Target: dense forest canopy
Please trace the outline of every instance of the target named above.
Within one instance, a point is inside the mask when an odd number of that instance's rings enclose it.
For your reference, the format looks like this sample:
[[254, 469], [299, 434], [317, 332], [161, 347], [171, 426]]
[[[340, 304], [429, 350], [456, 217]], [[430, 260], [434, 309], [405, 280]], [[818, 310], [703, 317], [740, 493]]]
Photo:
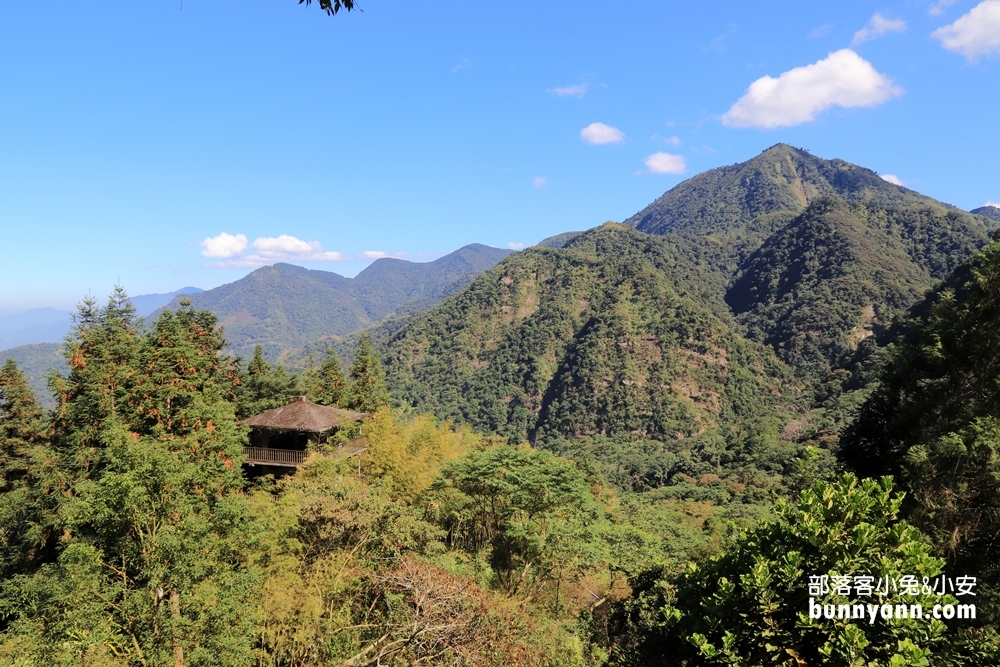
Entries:
[[[956, 210], [878, 178], [873, 172], [778, 145], [752, 161], [696, 177], [664, 195], [629, 225], [610, 223], [501, 258], [479, 248], [428, 271], [385, 261], [347, 302], [364, 326], [403, 304], [455, 292], [425, 312], [403, 313], [367, 331], [323, 332], [293, 353], [275, 354], [266, 341], [231, 352], [217, 316], [189, 298], [143, 322], [121, 288], [102, 306], [84, 299], [62, 351], [64, 368], [49, 375], [45, 408], [21, 367], [10, 358], [0, 368], [0, 661], [21, 667], [439, 665], [569, 666], [724, 665], [990, 665], [1000, 660], [1000, 570], [997, 566], [1000, 327], [1000, 242], [989, 243], [993, 220]], [[975, 615], [960, 618], [827, 617], [812, 610], [850, 608], [857, 600], [841, 589], [809, 590], [812, 576], [907, 578], [975, 577]], [[246, 418], [300, 398], [365, 413], [364, 421], [309, 443], [305, 465], [282, 472], [245, 467]], [[283, 295], [251, 285], [333, 285], [345, 296], [344, 278], [283, 266], [208, 299], [286, 307]], [[884, 591], [876, 605], [967, 605], [954, 590]], [[399, 277], [420, 271], [412, 286]]]

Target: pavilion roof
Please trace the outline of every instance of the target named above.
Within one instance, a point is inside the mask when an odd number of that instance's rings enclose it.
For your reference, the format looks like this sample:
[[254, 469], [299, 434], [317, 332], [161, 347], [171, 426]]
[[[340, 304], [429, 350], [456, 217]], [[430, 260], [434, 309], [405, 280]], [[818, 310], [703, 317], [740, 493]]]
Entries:
[[287, 405], [267, 411], [249, 418], [240, 423], [254, 427], [315, 433], [323, 433], [350, 423], [364, 419], [368, 414], [325, 406], [310, 402], [304, 396], [300, 396], [297, 400]]

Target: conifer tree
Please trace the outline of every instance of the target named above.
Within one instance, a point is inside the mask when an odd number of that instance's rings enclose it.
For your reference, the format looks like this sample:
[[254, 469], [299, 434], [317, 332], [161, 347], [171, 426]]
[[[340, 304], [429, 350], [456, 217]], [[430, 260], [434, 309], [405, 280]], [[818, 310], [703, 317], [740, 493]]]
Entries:
[[135, 366], [140, 342], [140, 332], [134, 309], [124, 289], [116, 286], [105, 308], [98, 308], [95, 299], [88, 297], [80, 304], [74, 318], [74, 327], [67, 339], [64, 351], [70, 370], [67, 378], [53, 378], [52, 387], [59, 401], [55, 422], [53, 445], [66, 457], [76, 460], [73, 469], [90, 471], [101, 464], [101, 451], [104, 446], [102, 434], [120, 419], [128, 391], [137, 374]]
[[262, 346], [257, 345], [245, 372], [238, 393], [238, 418], [244, 419], [287, 404], [297, 395], [302, 393], [296, 376], [288, 374], [281, 365], [274, 370], [264, 357]]
[[[86, 302], [68, 346], [73, 354], [70, 377], [65, 379], [54, 439], [63, 445], [59, 466], [67, 472], [65, 489], [57, 495], [60, 536], [55, 562], [30, 576], [15, 576], [0, 589], [0, 620], [18, 634], [29, 664], [250, 665], [253, 617], [245, 611], [257, 583], [246, 563], [246, 549], [253, 533], [242, 493], [241, 453], [245, 435], [236, 423], [231, 397], [237, 373], [233, 363], [219, 354], [225, 345], [212, 314], [183, 308], [178, 313], [164, 312], [147, 334], [128, 324], [130, 308], [115, 296], [103, 311]], [[90, 451], [84, 457], [71, 450], [73, 446]]]
[[44, 418], [42, 411], [22, 372], [13, 360], [8, 359], [0, 370], [0, 580], [34, 565], [50, 551], [54, 542], [51, 518], [56, 498], [50, 492], [48, 475], [45, 464], [47, 459]]
[[390, 405], [391, 399], [387, 388], [384, 369], [373, 347], [373, 343], [370, 335], [365, 334], [360, 337], [350, 372], [351, 384], [348, 405], [352, 409], [364, 412], [373, 413], [382, 408]]
[[319, 369], [310, 378], [308, 385], [308, 396], [311, 401], [324, 405], [338, 407], [344, 404], [347, 398], [348, 382], [344, 374], [339, 357], [332, 348], [327, 348], [323, 362]]

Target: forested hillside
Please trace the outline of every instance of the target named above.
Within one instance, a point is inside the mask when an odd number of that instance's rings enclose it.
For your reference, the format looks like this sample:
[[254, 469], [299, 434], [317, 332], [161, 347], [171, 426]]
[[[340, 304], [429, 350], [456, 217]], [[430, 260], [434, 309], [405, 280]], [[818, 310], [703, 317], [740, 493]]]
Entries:
[[844, 361], [862, 339], [887, 326], [934, 283], [945, 278], [963, 260], [986, 243], [997, 222], [980, 215], [974, 215], [886, 181], [870, 170], [838, 159], [826, 160], [780, 143], [744, 163], [711, 170], [683, 182], [626, 221], [641, 231], [661, 235], [687, 232], [711, 239], [720, 245], [720, 267], [728, 277], [727, 300], [749, 338], [767, 344], [808, 383], [822, 382], [829, 372]]
[[58, 343], [38, 343], [40, 344], [24, 345], [0, 352], [0, 363], [10, 359], [17, 363], [27, 376], [31, 388], [42, 400], [47, 406], [51, 406], [46, 378], [50, 371], [54, 369], [60, 372], [64, 372], [69, 369], [62, 354], [62, 345]]
[[971, 213], [983, 216], [995, 221], [1000, 222], [1000, 207], [989, 205], [972, 210]]
[[985, 229], [969, 215], [937, 206], [918, 205], [901, 208], [889, 208], [831, 197], [815, 199], [806, 210], [774, 233], [742, 263], [725, 297], [750, 338], [766, 343], [805, 377], [821, 379], [855, 349], [860, 341], [885, 328], [988, 239]]
[[435, 261], [420, 263], [388, 258], [378, 259], [352, 279], [332, 272], [313, 270], [283, 263], [262, 267], [239, 280], [201, 293], [176, 298], [168, 307], [175, 309], [183, 298], [189, 299], [194, 307], [207, 309], [217, 314], [234, 353], [247, 357], [256, 345], [261, 345], [267, 357], [275, 361], [282, 353], [299, 348], [323, 336], [341, 336], [361, 329], [394, 312], [404, 312], [429, 307], [445, 296], [466, 286], [477, 275], [493, 266], [512, 251], [472, 243]]
[[998, 455], [1000, 451], [1000, 319], [1000, 244], [992, 243], [965, 264], [914, 308], [912, 317], [898, 327], [879, 386], [863, 407], [858, 419], [845, 431], [838, 453], [845, 466], [867, 476], [890, 474], [899, 479], [910, 494], [910, 508], [915, 522], [935, 538], [938, 548], [958, 568], [980, 571], [994, 589], [1000, 581], [1000, 569], [996, 565], [1000, 556], [995, 538], [1000, 526], [1000, 493]]

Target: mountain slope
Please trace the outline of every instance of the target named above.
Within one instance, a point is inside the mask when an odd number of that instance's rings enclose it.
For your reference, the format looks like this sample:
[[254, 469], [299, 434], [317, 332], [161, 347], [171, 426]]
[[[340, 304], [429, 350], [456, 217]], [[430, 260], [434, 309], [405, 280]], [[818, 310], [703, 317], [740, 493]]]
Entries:
[[513, 251], [472, 244], [431, 262], [418, 263], [388, 258], [378, 259], [353, 279], [331, 272], [314, 270], [283, 263], [263, 267], [234, 282], [203, 292], [174, 299], [167, 307], [176, 308], [182, 298], [188, 298], [195, 308], [212, 310], [219, 318], [234, 354], [248, 356], [259, 343], [270, 360], [277, 359], [282, 352], [304, 346], [324, 336], [342, 336], [365, 327], [391, 313], [429, 307], [445, 296], [466, 286], [474, 276], [493, 266]]
[[627, 434], [673, 441], [699, 436], [723, 424], [768, 413], [770, 402], [787, 389], [788, 373], [765, 349], [742, 338], [727, 323], [723, 296], [726, 278], [713, 267], [714, 243], [683, 237], [655, 238], [616, 224], [608, 224], [575, 238], [565, 249], [532, 248], [517, 254], [477, 279], [469, 288], [407, 322], [387, 343], [387, 374], [394, 396], [405, 403], [517, 440], [545, 440], [562, 436]]
[[54, 407], [55, 403], [50, 394], [47, 384], [47, 377], [50, 371], [54, 369], [64, 374], [69, 372], [67, 361], [62, 355], [63, 343], [40, 343], [20, 346], [0, 352], [0, 365], [8, 359], [13, 359], [25, 374], [29, 381], [29, 385], [41, 404], [46, 407]]
[[834, 197], [817, 199], [800, 215], [769, 237], [742, 265], [725, 297], [750, 338], [769, 344], [783, 360], [808, 375], [821, 378], [865, 338], [888, 325], [989, 238], [983, 228], [958, 211], [923, 205], [889, 209], [871, 204], [852, 204]]
[[1000, 480], [1000, 332], [1000, 242], [993, 242], [966, 262], [913, 309], [910, 318], [896, 327], [887, 341], [892, 343], [879, 383], [841, 439], [838, 456], [846, 467], [864, 476], [894, 475], [906, 491], [909, 518], [931, 536], [940, 555], [948, 557], [950, 570], [979, 573], [979, 585], [987, 589], [977, 599], [995, 615], [1000, 613]]
[[926, 205], [943, 206], [933, 199], [883, 180], [873, 171], [838, 159], [826, 160], [784, 144], [777, 144], [748, 161], [707, 171], [679, 184], [624, 222], [642, 231], [657, 234], [684, 231], [701, 235], [716, 234], [726, 235], [739, 231], [751, 236], [770, 231], [776, 221], [786, 220], [802, 212], [813, 201], [822, 197], [837, 196], [851, 202], [864, 202], [887, 207], [906, 206], [921, 202]]
[[348, 290], [362, 305], [369, 318], [377, 320], [406, 306], [408, 311], [428, 307], [445, 296], [467, 286], [475, 276], [493, 267], [513, 251], [477, 244], [471, 244], [431, 262], [417, 263], [391, 258], [379, 259], [362, 271], [349, 283]]
[[990, 205], [971, 210], [970, 213], [983, 216], [1000, 223], [1000, 207]]
[[719, 244], [723, 268], [731, 281], [726, 299], [750, 338], [767, 344], [805, 380], [818, 383], [863, 339], [886, 325], [984, 243], [997, 225], [986, 217], [971, 214], [881, 179], [874, 171], [840, 160], [826, 160], [780, 143], [745, 162], [708, 171], [682, 182], [627, 221], [639, 230], [660, 235], [683, 233], [711, 238]]

